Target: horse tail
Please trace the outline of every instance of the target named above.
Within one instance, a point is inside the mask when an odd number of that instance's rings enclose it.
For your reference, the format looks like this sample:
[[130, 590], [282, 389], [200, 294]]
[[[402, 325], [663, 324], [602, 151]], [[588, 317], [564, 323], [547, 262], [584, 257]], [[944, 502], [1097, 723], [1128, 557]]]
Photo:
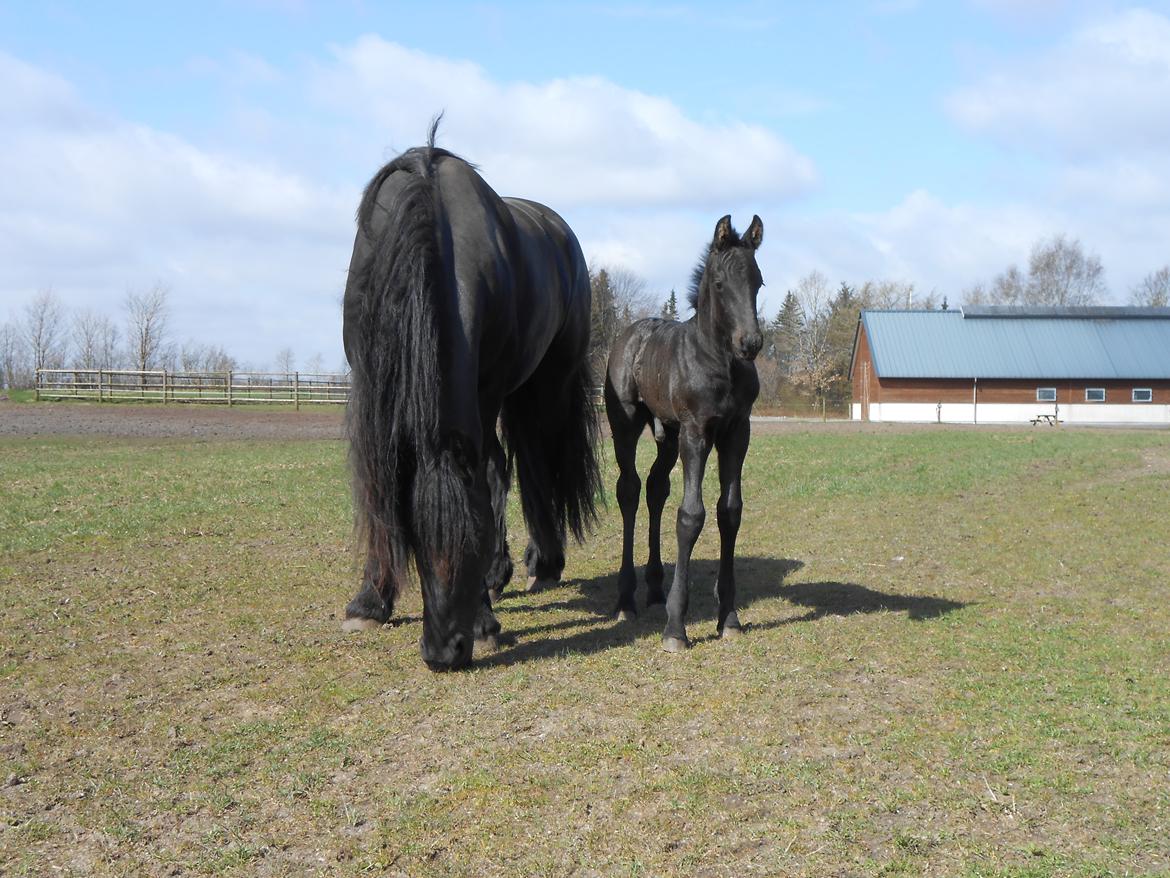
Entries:
[[[451, 300], [447, 293], [453, 283], [439, 230], [443, 216], [436, 172], [436, 156], [446, 154], [433, 148], [434, 131], [427, 147], [408, 151], [382, 168], [366, 187], [357, 214], [358, 229], [372, 248], [364, 261], [352, 267], [346, 295], [347, 348], [352, 374], [347, 416], [356, 528], [368, 551], [377, 590], [391, 600], [406, 579], [409, 559], [420, 552], [456, 563], [472, 531], [471, 509], [452, 454], [443, 450], [440, 423], [442, 388], [436, 303]], [[380, 190], [394, 176], [392, 195], [379, 201]]]
[[588, 360], [582, 356], [566, 377], [564, 362], [545, 362], [525, 385], [505, 400], [501, 419], [510, 457], [514, 458], [524, 515], [533, 542], [552, 576], [559, 576], [562, 565], [566, 530], [581, 543], [597, 520], [596, 500], [602, 489], [597, 455], [598, 425], [593, 403], [594, 384]]

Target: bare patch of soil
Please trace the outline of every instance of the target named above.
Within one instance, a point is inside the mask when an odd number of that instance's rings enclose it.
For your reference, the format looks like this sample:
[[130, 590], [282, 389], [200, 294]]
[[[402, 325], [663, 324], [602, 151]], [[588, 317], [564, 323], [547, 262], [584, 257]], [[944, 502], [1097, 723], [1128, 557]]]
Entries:
[[0, 402], [0, 436], [84, 435], [139, 438], [253, 439], [296, 440], [341, 439], [344, 435], [342, 407], [331, 407], [326, 410], [278, 410], [244, 407], [219, 407], [188, 405], [146, 405], [63, 403], [40, 403], [36, 404]]

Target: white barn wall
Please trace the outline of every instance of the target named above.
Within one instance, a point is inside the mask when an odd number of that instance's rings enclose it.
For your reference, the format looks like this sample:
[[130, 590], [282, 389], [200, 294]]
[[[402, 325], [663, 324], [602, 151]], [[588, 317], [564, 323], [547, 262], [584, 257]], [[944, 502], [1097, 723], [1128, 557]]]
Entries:
[[[1035, 404], [979, 403], [977, 415], [978, 423], [985, 424], [1028, 423], [1039, 414], [1056, 414], [1061, 422], [1072, 424], [1153, 424], [1170, 425], [1170, 405], [1158, 404], [1137, 404], [1131, 405], [1101, 404], [1061, 405], [1058, 411], [1050, 404]], [[940, 407], [935, 403], [906, 403], [887, 402], [869, 404], [870, 420], [875, 422], [946, 423], [974, 423], [976, 416], [973, 404], [945, 403]], [[852, 415], [855, 420], [861, 419], [860, 405], [854, 405]]]

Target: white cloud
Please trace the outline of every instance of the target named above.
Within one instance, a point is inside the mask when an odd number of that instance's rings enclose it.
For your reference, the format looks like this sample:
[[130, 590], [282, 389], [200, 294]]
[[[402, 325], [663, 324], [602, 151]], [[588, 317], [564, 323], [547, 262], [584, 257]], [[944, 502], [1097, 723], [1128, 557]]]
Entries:
[[1034, 57], [1004, 63], [974, 84], [950, 95], [945, 106], [956, 121], [970, 131], [991, 136], [1001, 142], [1041, 153], [1081, 159], [1117, 153], [1162, 152], [1170, 137], [1170, 19], [1145, 9], [1132, 9], [1077, 31], [1056, 47]]
[[358, 191], [336, 192], [281, 169], [198, 148], [173, 135], [98, 114], [87, 107], [67, 82], [0, 52], [0, 125], [7, 133], [0, 141], [0, 166], [6, 169], [0, 208], [0, 290], [15, 308], [35, 289], [52, 286], [70, 306], [91, 308], [119, 320], [125, 291], [161, 281], [172, 287], [173, 334], [224, 345], [242, 358], [261, 363], [290, 341], [265, 334], [263, 326], [279, 322], [274, 316], [294, 307], [303, 314], [308, 345], [332, 357], [339, 349], [338, 297], [352, 237], [352, 211]]
[[367, 35], [349, 46], [334, 48], [335, 64], [317, 67], [313, 91], [320, 102], [373, 125], [372, 136], [381, 136], [396, 150], [419, 143], [431, 117], [441, 109], [446, 113], [440, 135], [441, 143], [478, 164], [497, 192], [540, 199], [561, 209], [581, 205], [619, 205], [645, 207], [718, 205], [746, 198], [780, 200], [808, 191], [817, 180], [813, 163], [767, 129], [737, 121], [714, 124], [696, 121], [667, 99], [624, 88], [600, 77], [579, 77], [536, 83], [494, 81], [476, 64], [429, 55]]

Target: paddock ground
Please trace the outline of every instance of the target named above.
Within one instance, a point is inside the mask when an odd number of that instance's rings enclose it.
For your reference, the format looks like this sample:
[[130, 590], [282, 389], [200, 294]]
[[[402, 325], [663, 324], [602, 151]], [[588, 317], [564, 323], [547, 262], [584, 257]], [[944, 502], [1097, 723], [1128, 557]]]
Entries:
[[[610, 617], [620, 550], [620, 520], [611, 498], [591, 541], [570, 551], [565, 583], [538, 595], [512, 594], [498, 609], [510, 640], [466, 673], [432, 675], [418, 659], [420, 600], [407, 593], [390, 627], [346, 637], [338, 618], [356, 580], [340, 413], [0, 404], [0, 875], [673, 876], [815, 875], [1114, 876], [1170, 874], [1170, 549], [1170, 432], [1145, 430], [976, 429], [790, 422], [758, 425], [747, 462], [738, 580], [746, 636], [730, 643], [714, 639], [715, 484], [707, 479], [708, 523], [698, 546], [688, 654], [660, 652], [661, 608], [620, 626]], [[515, 555], [523, 546], [515, 502], [508, 522]]]

